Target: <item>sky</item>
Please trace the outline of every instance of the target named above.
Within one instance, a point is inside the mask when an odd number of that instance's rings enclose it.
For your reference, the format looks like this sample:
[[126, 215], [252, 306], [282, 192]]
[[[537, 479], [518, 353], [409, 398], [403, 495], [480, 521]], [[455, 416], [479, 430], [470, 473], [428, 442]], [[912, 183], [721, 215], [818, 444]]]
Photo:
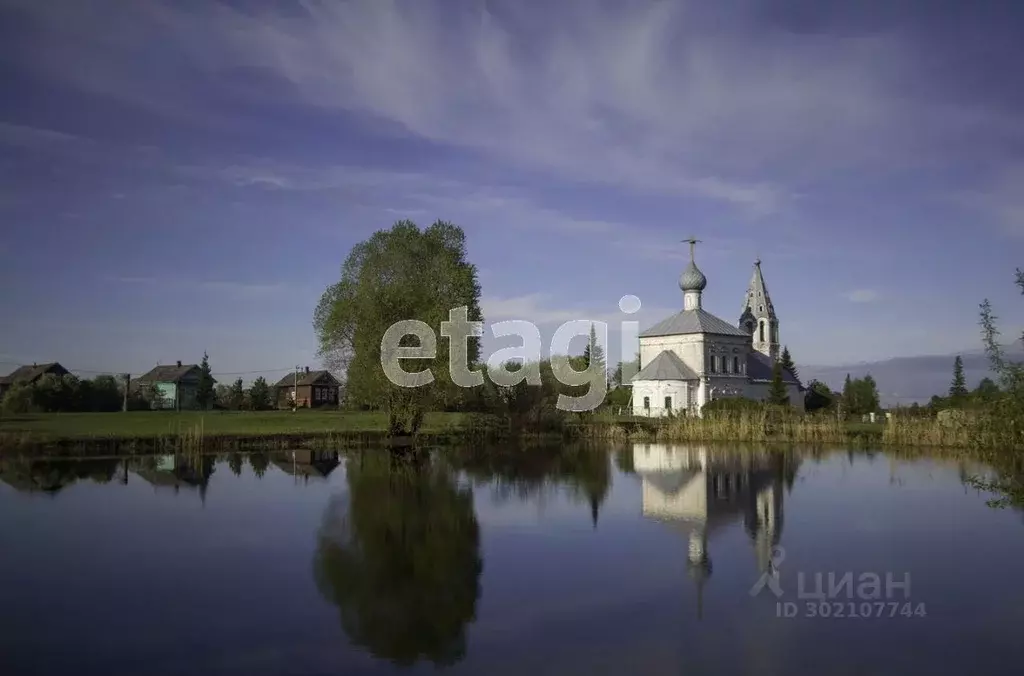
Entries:
[[[319, 365], [311, 313], [353, 245], [400, 219], [454, 221], [467, 233], [469, 259], [478, 267], [486, 322], [533, 320], [547, 339], [560, 322], [577, 318], [610, 324], [609, 361], [619, 360], [618, 323], [637, 319], [641, 329], [683, 308], [677, 280], [689, 257], [683, 238], [698, 237], [697, 262], [709, 280], [703, 307], [736, 323], [755, 258], [760, 257], [785, 342], [798, 364], [835, 364], [978, 349], [977, 304], [989, 297], [1007, 336], [1024, 328], [1024, 303], [1012, 281], [1024, 248], [1024, 51], [1024, 8], [1010, 2], [758, 0], [704, 2], [457, 0], [290, 2], [0, 0], [0, 367], [55, 360], [78, 372], [145, 372], [158, 363], [195, 363], [208, 351], [215, 375], [277, 378], [295, 365]], [[642, 299], [641, 312], [626, 316], [617, 305], [626, 293]], [[510, 343], [485, 338], [485, 352]]]

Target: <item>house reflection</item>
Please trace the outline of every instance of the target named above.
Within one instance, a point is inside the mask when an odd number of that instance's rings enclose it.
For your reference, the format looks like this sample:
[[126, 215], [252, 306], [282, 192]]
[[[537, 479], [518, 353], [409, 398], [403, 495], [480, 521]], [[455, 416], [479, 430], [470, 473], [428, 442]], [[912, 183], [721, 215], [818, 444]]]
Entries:
[[324, 480], [340, 465], [340, 454], [336, 451], [316, 451], [305, 449], [299, 449], [283, 453], [275, 453], [270, 460], [273, 464], [286, 473], [302, 479], [305, 484], [311, 480]]
[[214, 471], [216, 459], [214, 455], [197, 455], [176, 454], [172, 455], [139, 457], [132, 468], [135, 474], [158, 490], [167, 489], [177, 494], [183, 489], [196, 490], [204, 503], [211, 475]]
[[783, 525], [783, 495], [785, 482], [791, 485], [796, 469], [795, 460], [782, 454], [750, 451], [727, 451], [696, 445], [637, 443], [633, 449], [633, 465], [642, 482], [642, 512], [644, 517], [665, 523], [689, 538], [687, 569], [697, 586], [698, 617], [702, 610], [702, 589], [712, 571], [712, 562], [708, 550], [708, 541], [714, 534], [741, 519], [751, 540], [759, 571], [766, 572], [772, 567], [772, 548], [779, 544]]

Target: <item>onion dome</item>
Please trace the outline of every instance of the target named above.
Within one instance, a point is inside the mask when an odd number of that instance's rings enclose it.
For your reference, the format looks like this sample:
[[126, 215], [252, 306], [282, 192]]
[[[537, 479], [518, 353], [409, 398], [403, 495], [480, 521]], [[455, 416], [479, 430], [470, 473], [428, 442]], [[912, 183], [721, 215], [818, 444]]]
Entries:
[[695, 263], [691, 261], [680, 277], [679, 285], [681, 290], [685, 292], [690, 291], [703, 291], [707, 284], [707, 280], [705, 276], [697, 267]]

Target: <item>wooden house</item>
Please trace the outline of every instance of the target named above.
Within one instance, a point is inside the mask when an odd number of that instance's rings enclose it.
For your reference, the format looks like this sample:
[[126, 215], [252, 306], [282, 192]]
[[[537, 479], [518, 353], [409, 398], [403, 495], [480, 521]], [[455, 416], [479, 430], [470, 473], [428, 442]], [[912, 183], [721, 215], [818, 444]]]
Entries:
[[197, 399], [198, 387], [200, 380], [201, 370], [198, 365], [183, 365], [179, 360], [175, 365], [157, 366], [133, 382], [138, 387], [155, 387], [162, 395], [156, 404], [157, 408], [180, 410], [198, 410], [200, 407]]
[[328, 370], [317, 370], [311, 371], [307, 366], [304, 371], [286, 375], [276, 385], [276, 399], [277, 407], [283, 409], [291, 408], [294, 401], [298, 407], [310, 408], [326, 406], [338, 406], [339, 401], [340, 383]]
[[29, 385], [34, 384], [46, 374], [52, 374], [61, 377], [69, 373], [69, 371], [56, 362], [50, 363], [26, 365], [20, 367], [6, 376], [0, 378], [0, 398], [14, 385]]

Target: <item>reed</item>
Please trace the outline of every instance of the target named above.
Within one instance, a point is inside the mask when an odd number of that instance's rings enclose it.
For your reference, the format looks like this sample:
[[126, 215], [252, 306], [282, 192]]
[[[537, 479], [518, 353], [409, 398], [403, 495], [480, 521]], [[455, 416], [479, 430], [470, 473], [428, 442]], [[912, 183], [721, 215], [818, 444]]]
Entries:
[[971, 412], [943, 418], [915, 418], [903, 416], [894, 417], [884, 428], [883, 441], [886, 445], [905, 446], [954, 447], [968, 449], [985, 449], [1001, 451], [1015, 451], [1024, 450], [1024, 425], [1019, 417], [986, 412]]
[[809, 443], [840, 443], [851, 439], [846, 427], [834, 418], [783, 414], [769, 410], [756, 411], [724, 412], [703, 418], [693, 417], [682, 417], [673, 419], [658, 427], [655, 436], [658, 441], [704, 441], [770, 442], [775, 441]]

